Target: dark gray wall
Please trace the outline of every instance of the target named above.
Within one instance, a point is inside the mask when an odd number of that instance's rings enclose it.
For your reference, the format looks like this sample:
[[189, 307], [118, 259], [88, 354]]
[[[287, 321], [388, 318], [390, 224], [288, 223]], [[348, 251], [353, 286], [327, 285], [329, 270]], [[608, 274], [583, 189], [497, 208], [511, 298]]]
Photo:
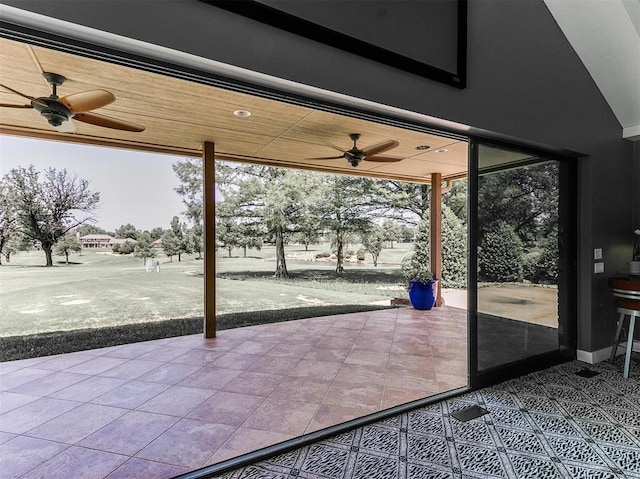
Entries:
[[[633, 143], [622, 139], [622, 129], [589, 75], [541, 0], [470, 0], [468, 19], [468, 87], [462, 91], [315, 43], [192, 0], [178, 1], [156, 1], [68, 0], [64, 2], [5, 0], [6, 4], [172, 48], [282, 78], [409, 110], [534, 142], [584, 153], [589, 156], [580, 160], [578, 177], [579, 199], [579, 350], [594, 351], [611, 345], [615, 311], [605, 278], [624, 269], [631, 249], [630, 239], [634, 206], [638, 210], [638, 196], [632, 197], [632, 184], [638, 185], [638, 152], [633, 164]], [[593, 275], [593, 250], [596, 246], [603, 248], [607, 274]]]

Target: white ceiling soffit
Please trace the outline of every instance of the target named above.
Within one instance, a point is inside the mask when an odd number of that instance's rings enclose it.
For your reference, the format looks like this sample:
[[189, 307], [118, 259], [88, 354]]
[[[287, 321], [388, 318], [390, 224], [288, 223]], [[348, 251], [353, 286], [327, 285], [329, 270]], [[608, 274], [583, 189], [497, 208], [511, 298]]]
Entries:
[[623, 128], [623, 138], [635, 141], [640, 141], [640, 0], [545, 0], [546, 5], [574, 49], [584, 64]]

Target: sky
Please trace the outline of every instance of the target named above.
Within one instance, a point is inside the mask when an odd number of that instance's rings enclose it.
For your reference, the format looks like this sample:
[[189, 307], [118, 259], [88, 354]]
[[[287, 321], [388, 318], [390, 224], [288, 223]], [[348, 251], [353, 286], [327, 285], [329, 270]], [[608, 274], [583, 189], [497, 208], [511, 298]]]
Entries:
[[0, 176], [3, 176], [13, 168], [20, 166], [27, 167], [32, 164], [37, 170], [42, 172], [51, 167], [58, 170], [66, 168], [69, 173], [74, 173], [80, 178], [89, 180], [91, 191], [100, 192], [100, 203], [95, 213], [96, 225], [108, 231], [113, 231], [121, 225], [129, 223], [142, 230], [150, 230], [156, 227], [169, 228], [172, 217], [180, 215], [186, 209], [179, 196], [174, 189], [180, 184], [171, 167], [173, 163], [184, 158], [178, 156], [158, 154], [53, 141], [31, 139], [0, 135]]

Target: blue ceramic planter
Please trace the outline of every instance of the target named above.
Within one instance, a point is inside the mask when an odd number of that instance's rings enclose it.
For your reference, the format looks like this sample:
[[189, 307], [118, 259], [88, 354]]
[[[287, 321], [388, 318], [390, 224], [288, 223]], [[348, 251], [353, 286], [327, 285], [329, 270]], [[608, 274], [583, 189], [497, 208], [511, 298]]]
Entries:
[[434, 306], [437, 293], [437, 286], [438, 280], [431, 280], [426, 283], [424, 283], [417, 281], [409, 281], [409, 295], [413, 308], [420, 310], [429, 310]]

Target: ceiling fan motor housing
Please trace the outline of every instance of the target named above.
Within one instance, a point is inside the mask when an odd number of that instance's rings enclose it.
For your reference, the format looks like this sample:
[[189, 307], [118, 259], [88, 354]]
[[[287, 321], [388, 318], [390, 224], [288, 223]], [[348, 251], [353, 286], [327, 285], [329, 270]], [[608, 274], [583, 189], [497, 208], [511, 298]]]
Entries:
[[33, 108], [39, 112], [48, 122], [52, 126], [56, 127], [67, 121], [73, 116], [73, 112], [61, 103], [50, 98], [38, 98], [39, 101], [47, 105], [46, 107], [38, 103], [34, 102], [31, 103]]
[[354, 146], [354, 148], [350, 150], [345, 152], [344, 157], [353, 167], [357, 167], [359, 164], [366, 156], [363, 152], [359, 150]]

